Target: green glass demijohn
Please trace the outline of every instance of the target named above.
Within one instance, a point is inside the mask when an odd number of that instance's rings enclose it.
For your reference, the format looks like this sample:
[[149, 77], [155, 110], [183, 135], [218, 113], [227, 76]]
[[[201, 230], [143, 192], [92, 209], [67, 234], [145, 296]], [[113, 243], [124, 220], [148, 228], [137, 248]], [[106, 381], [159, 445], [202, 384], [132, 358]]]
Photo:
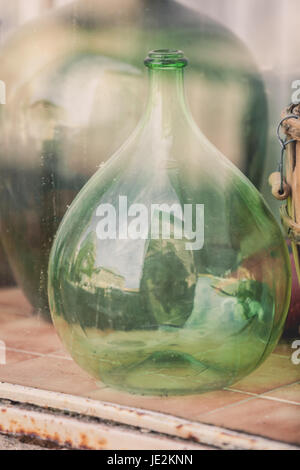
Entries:
[[271, 352], [280, 337], [286, 316], [290, 297], [290, 270], [288, 254], [280, 229], [259, 193], [244, 175], [212, 145], [196, 126], [185, 103], [183, 73], [187, 61], [181, 51], [157, 50], [149, 53], [145, 63], [149, 70], [150, 91], [146, 111], [134, 133], [125, 143], [96, 173], [78, 194], [61, 223], [50, 255], [49, 276], [49, 301], [54, 324], [64, 344], [78, 364], [97, 379], [111, 386], [134, 393], [160, 395], [198, 393], [230, 385], [255, 369]]

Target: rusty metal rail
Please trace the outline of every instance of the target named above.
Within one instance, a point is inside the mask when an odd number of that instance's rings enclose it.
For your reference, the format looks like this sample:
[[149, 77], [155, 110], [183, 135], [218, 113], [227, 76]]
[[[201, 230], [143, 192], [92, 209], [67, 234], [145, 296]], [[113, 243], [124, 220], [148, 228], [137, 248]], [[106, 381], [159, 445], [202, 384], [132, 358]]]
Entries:
[[0, 432], [35, 437], [57, 443], [58, 445], [76, 448], [120, 450], [125, 449], [192, 449], [205, 450], [214, 448], [225, 449], [282, 450], [300, 449], [291, 445], [252, 435], [238, 432], [207, 424], [185, 420], [161, 413], [128, 407], [75, 396], [4, 383], [0, 383]]

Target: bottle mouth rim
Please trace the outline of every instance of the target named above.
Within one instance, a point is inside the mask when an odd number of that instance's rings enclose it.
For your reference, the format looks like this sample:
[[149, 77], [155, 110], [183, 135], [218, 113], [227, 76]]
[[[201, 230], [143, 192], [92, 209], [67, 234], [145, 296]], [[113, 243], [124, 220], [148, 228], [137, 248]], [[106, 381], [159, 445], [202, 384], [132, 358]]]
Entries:
[[148, 55], [144, 61], [145, 65], [150, 68], [172, 68], [176, 69], [184, 67], [188, 64], [188, 62], [184, 55], [184, 54], [181, 50], [171, 49], [157, 49], [149, 52]]

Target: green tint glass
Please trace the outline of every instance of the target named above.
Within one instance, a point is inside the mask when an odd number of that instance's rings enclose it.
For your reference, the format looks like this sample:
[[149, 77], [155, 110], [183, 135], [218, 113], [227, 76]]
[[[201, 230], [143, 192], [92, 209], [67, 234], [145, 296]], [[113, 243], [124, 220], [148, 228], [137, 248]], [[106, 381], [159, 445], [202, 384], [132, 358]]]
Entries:
[[280, 229], [259, 193], [244, 175], [212, 145], [196, 126], [185, 103], [182, 73], [187, 62], [181, 51], [160, 50], [149, 53], [145, 63], [149, 70], [150, 86], [148, 104], [141, 122], [131, 137], [90, 180], [75, 199], [60, 225], [50, 256], [49, 275], [49, 299], [53, 321], [62, 340], [76, 362], [93, 376], [111, 386], [135, 393], [164, 395], [198, 393], [230, 385], [255, 369], [270, 353], [281, 335], [290, 297], [290, 270], [288, 254]]

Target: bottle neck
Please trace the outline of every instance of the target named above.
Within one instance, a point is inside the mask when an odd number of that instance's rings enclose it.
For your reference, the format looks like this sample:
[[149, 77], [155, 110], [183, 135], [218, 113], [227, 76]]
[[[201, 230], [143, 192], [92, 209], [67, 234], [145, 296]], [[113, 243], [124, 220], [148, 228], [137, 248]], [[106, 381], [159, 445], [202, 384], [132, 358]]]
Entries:
[[183, 68], [177, 69], [158, 68], [156, 69], [149, 69], [149, 81], [150, 85], [149, 96], [146, 114], [146, 118], [148, 122], [151, 121], [155, 127], [155, 128], [160, 130], [162, 134], [166, 136], [171, 133], [180, 120], [180, 115], [184, 115], [186, 111], [184, 92], [184, 81]]

